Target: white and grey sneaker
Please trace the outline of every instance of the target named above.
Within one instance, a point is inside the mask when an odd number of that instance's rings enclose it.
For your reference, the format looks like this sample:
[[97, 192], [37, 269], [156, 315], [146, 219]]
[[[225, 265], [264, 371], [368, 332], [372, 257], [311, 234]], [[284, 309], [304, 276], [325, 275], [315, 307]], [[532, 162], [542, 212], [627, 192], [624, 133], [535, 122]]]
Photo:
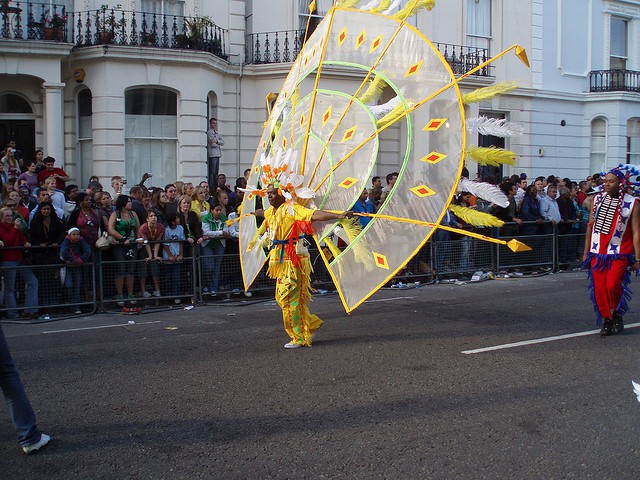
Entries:
[[33, 444], [25, 446], [23, 448], [24, 453], [28, 455], [36, 452], [43, 447], [48, 444], [51, 439], [49, 435], [42, 433], [39, 441]]

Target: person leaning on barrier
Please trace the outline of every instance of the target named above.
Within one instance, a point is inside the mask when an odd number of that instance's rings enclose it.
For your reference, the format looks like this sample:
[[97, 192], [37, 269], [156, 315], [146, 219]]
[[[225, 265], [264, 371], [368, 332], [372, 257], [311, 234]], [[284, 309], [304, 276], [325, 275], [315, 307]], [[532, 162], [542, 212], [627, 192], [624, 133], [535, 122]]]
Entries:
[[25, 316], [36, 316], [38, 311], [38, 281], [30, 268], [19, 268], [24, 258], [24, 247], [30, 247], [27, 237], [21, 232], [18, 220], [14, 220], [12, 210], [5, 206], [0, 211], [0, 247], [4, 247], [0, 252], [0, 264], [4, 277], [4, 305], [7, 310], [7, 318], [15, 318], [19, 316], [16, 310], [17, 306], [15, 295], [15, 289], [16, 275], [20, 275], [26, 284], [25, 293]]
[[[148, 211], [147, 216], [147, 222], [140, 227], [139, 234], [144, 241], [143, 257], [145, 262], [140, 265], [139, 280], [143, 298], [157, 297], [161, 297], [160, 278], [160, 266], [162, 261], [161, 248], [161, 242], [164, 238], [165, 226], [159, 223], [157, 213], [153, 209]], [[146, 281], [148, 270], [150, 268], [154, 289], [152, 294], [146, 290]]]
[[93, 208], [92, 199], [89, 195], [84, 192], [80, 192], [76, 197], [76, 208], [71, 214], [67, 223], [67, 228], [77, 227], [83, 239], [91, 246], [95, 249], [95, 244], [99, 236], [100, 221], [100, 217], [97, 211]]
[[128, 298], [131, 303], [135, 303], [133, 292], [134, 286], [134, 278], [138, 248], [136, 244], [140, 224], [137, 216], [132, 209], [132, 203], [131, 199], [128, 195], [120, 194], [116, 200], [116, 209], [111, 215], [109, 219], [109, 227], [108, 232], [114, 238], [117, 243], [111, 250], [113, 260], [116, 262], [116, 275], [115, 279], [116, 297], [118, 305], [124, 306], [123, 288], [126, 281]]
[[539, 227], [543, 222], [540, 212], [539, 201], [537, 197], [537, 187], [533, 184], [528, 186], [525, 191], [525, 196], [522, 202], [519, 215], [523, 223], [520, 227], [520, 233], [523, 235], [534, 235], [540, 233], [540, 229]]
[[92, 253], [91, 247], [81, 236], [80, 231], [76, 226], [69, 229], [67, 234], [61, 245], [60, 252], [60, 258], [67, 263], [66, 274], [64, 284], [69, 294], [71, 303], [76, 304], [75, 311], [76, 314], [82, 313], [79, 304], [81, 300], [81, 290], [83, 282], [83, 275], [84, 271], [81, 266], [90, 261]]

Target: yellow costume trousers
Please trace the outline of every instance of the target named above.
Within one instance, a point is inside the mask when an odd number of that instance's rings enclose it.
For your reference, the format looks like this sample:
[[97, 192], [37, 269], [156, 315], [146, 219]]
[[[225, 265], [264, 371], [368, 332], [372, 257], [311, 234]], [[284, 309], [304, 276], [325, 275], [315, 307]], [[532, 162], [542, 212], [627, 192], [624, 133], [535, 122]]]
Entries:
[[304, 255], [301, 259], [301, 264], [297, 267], [293, 266], [290, 260], [286, 259], [281, 263], [271, 263], [269, 271], [278, 270], [276, 288], [276, 300], [282, 310], [284, 327], [292, 342], [300, 345], [311, 346], [311, 335], [324, 324], [319, 317], [309, 311], [309, 304], [311, 300], [310, 289], [310, 274], [312, 269], [309, 257]]

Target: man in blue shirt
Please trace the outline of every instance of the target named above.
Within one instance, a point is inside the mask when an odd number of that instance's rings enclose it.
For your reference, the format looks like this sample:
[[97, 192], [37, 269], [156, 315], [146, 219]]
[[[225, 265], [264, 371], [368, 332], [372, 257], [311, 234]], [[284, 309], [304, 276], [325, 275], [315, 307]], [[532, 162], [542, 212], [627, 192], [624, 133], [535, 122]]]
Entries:
[[[373, 204], [368, 200], [368, 193], [366, 187], [362, 192], [359, 198], [356, 202], [352, 209], [353, 213], [375, 213], [375, 208]], [[370, 221], [371, 221], [371, 217], [357, 216], [362, 228], [365, 228]]]

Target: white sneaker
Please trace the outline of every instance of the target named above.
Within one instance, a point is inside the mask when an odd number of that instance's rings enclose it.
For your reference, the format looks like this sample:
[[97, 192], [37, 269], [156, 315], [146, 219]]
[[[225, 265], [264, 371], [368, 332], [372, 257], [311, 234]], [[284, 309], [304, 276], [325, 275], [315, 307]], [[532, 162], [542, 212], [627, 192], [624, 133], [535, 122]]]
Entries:
[[153, 297], [161, 297], [161, 292], [159, 291], [154, 291], [153, 293]]
[[147, 299], [152, 297], [150, 296], [152, 296], [150, 292], [146, 291], [144, 291], [143, 294], [143, 298]]
[[174, 298], [174, 303], [177, 305], [181, 303], [181, 299], [177, 298], [175, 300]]
[[302, 345], [296, 343], [290, 342], [284, 345], [285, 350], [286, 349], [294, 349], [302, 347]]
[[246, 292], [243, 292], [245, 297], [250, 298], [252, 297], [252, 293], [248, 291], [244, 291]]
[[33, 453], [37, 451], [41, 448], [48, 444], [51, 439], [49, 435], [42, 433], [39, 441], [31, 445], [25, 446], [23, 448], [24, 453], [28, 455]]

